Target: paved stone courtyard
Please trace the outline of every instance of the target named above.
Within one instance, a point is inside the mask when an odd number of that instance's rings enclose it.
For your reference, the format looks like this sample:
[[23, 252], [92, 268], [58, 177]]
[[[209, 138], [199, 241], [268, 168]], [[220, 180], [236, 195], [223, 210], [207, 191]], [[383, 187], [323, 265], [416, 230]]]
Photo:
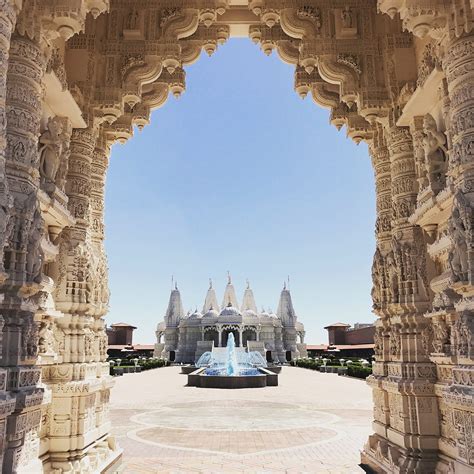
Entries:
[[279, 386], [254, 389], [226, 390], [186, 387], [186, 375], [181, 375], [179, 367], [167, 367], [117, 378], [111, 401], [111, 417], [117, 441], [124, 450], [122, 472], [127, 474], [148, 473], [363, 473], [359, 466], [359, 452], [371, 431], [371, 391], [364, 381], [285, 366], [280, 375]]

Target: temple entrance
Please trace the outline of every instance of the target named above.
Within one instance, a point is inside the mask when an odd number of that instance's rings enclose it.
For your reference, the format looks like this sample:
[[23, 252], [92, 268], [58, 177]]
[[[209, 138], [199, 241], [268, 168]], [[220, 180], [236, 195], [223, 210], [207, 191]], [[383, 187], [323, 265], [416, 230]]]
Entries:
[[176, 357], [176, 355], [175, 351], [170, 351], [169, 354], [169, 360], [170, 362], [174, 362]]
[[240, 338], [239, 331], [236, 329], [224, 329], [222, 333], [222, 347], [226, 347], [227, 345], [228, 338], [230, 333], [233, 333], [236, 347], [240, 347]]
[[273, 362], [272, 351], [268, 350], [266, 352], [266, 361], [269, 363]]
[[286, 360], [287, 362], [291, 362], [292, 358], [292, 352], [290, 351], [286, 351]]
[[206, 330], [204, 333], [204, 340], [207, 341], [213, 341], [214, 348], [219, 346], [219, 336], [218, 331], [214, 329], [209, 329], [211, 330]]
[[243, 343], [243, 347], [247, 347], [247, 342], [250, 341], [255, 341], [257, 340], [257, 336], [255, 331], [250, 329], [246, 329], [242, 334]]

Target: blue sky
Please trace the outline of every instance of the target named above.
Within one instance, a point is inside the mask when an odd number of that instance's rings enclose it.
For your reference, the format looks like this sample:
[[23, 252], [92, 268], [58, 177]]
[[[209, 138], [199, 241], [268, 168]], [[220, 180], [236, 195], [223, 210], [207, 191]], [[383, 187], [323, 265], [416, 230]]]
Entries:
[[187, 68], [187, 89], [180, 99], [169, 98], [165, 106], [153, 113], [151, 124], [125, 144], [113, 147], [106, 194], [106, 244], [109, 261], [111, 298], [107, 324], [122, 321], [138, 326], [133, 341], [153, 344], [155, 325], [164, 318], [173, 274], [177, 280], [186, 309], [201, 308], [210, 277], [221, 300], [229, 269], [240, 300], [248, 277], [256, 297], [257, 306], [276, 309], [283, 282], [289, 274], [294, 305], [299, 318], [305, 325], [307, 343], [321, 343], [327, 340], [325, 325], [338, 321], [353, 323], [373, 321], [370, 296], [370, 269], [374, 247], [375, 198], [372, 170], [366, 144], [357, 146], [328, 123], [329, 112], [315, 104], [309, 96], [302, 101], [293, 89], [293, 67], [283, 63], [275, 54], [267, 57], [247, 39], [232, 39], [209, 58], [204, 53], [197, 63]]

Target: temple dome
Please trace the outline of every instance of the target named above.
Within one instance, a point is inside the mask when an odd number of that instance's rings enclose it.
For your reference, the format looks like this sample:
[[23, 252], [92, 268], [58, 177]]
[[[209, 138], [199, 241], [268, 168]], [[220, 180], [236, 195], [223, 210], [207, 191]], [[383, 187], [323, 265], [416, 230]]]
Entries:
[[216, 310], [212, 308], [211, 308], [201, 317], [204, 319], [213, 319], [218, 318], [219, 314], [220, 313]]
[[219, 315], [220, 316], [227, 316], [225, 317], [232, 316], [240, 316], [241, 314], [237, 308], [233, 306], [230, 305], [230, 302], [226, 307], [222, 309]]
[[204, 316], [196, 309], [189, 317], [190, 320], [193, 320], [200, 319]]
[[272, 311], [274, 310], [270, 310], [268, 314], [270, 318], [278, 319], [278, 316]]
[[256, 312], [250, 309], [243, 311], [243, 316], [247, 318], [257, 318], [258, 316]]

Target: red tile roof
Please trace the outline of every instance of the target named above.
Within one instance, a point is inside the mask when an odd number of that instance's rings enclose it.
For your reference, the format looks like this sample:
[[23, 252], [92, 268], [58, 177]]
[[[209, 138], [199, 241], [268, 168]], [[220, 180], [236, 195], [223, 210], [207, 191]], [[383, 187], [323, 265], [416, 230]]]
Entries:
[[336, 349], [341, 350], [347, 350], [368, 349], [372, 349], [374, 348], [374, 344], [368, 344], [346, 345], [333, 345], [329, 346], [324, 344], [321, 344], [317, 345], [308, 345], [306, 346], [307, 350], [317, 350], [328, 351]]
[[350, 324], [338, 322], [339, 323], [334, 323], [329, 325], [323, 328], [326, 329], [333, 327], [348, 327], [352, 326]]
[[134, 326], [127, 323], [119, 322], [121, 323], [117, 323], [111, 324], [111, 327], [128, 327], [136, 329], [138, 328]]

